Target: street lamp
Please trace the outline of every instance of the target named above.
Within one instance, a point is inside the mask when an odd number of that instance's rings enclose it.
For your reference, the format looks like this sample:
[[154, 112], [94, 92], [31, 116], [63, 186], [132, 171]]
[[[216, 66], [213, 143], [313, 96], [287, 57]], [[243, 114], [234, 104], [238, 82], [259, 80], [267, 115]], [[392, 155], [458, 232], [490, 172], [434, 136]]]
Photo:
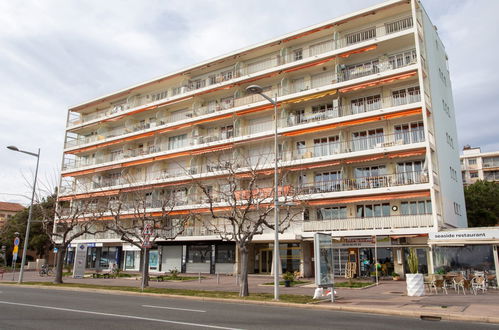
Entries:
[[251, 85], [246, 88], [247, 92], [254, 94], [258, 94], [270, 102], [274, 107], [274, 153], [275, 157], [274, 162], [274, 190], [275, 188], [274, 197], [274, 225], [275, 229], [274, 246], [274, 300], [279, 300], [279, 234], [278, 230], [279, 226], [279, 216], [278, 193], [278, 138], [277, 107], [277, 94], [275, 94], [275, 98], [273, 99], [263, 93], [263, 88], [258, 85]]
[[19, 276], [18, 283], [21, 284], [23, 280], [24, 265], [26, 260], [26, 256], [29, 238], [30, 230], [32, 215], [34, 199], [36, 186], [40, 155], [40, 148], [38, 149], [38, 153], [34, 153], [26, 151], [21, 150], [14, 146], [8, 146], [7, 148], [13, 151], [24, 153], [33, 156], [37, 157], [37, 160], [34, 180], [32, 192], [31, 201], [25, 235], [23, 249], [22, 259], [21, 263]]

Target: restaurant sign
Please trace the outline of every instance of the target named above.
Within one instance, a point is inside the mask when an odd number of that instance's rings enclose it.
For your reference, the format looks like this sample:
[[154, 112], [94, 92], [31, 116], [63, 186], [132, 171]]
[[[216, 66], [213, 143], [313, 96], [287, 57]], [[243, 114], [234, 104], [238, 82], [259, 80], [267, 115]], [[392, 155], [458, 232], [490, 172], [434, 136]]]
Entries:
[[499, 229], [484, 229], [482, 230], [463, 230], [449, 231], [437, 232], [429, 233], [429, 240], [442, 241], [465, 240], [495, 240], [493, 239], [499, 240]]

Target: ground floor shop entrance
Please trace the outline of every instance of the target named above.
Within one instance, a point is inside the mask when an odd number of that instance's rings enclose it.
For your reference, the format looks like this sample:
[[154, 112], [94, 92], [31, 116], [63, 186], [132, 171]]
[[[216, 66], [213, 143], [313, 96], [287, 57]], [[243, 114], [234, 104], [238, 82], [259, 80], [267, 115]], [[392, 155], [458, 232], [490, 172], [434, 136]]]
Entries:
[[[279, 248], [280, 254], [281, 273], [292, 272], [300, 272], [300, 268], [302, 260], [302, 248], [299, 243], [282, 243]], [[269, 244], [255, 244], [254, 249], [254, 272], [261, 274], [268, 274], [272, 273], [273, 259], [273, 247], [269, 247]]]

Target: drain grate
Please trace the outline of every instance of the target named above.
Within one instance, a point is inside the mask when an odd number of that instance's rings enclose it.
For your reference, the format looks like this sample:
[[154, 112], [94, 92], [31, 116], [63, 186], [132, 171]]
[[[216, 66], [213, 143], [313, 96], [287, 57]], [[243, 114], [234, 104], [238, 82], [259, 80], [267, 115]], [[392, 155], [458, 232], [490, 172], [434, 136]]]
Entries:
[[441, 321], [442, 318], [440, 316], [424, 315], [420, 315], [420, 319], [422, 320], [431, 321]]

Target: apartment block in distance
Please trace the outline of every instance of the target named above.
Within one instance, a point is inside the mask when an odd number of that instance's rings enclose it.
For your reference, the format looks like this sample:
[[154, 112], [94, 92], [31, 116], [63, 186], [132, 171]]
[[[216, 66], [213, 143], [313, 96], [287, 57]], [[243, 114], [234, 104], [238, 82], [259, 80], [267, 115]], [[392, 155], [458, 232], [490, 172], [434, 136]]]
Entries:
[[[258, 83], [269, 97], [277, 96], [278, 114], [279, 168], [290, 172], [287, 183], [299, 192], [304, 204], [300, 218], [280, 238], [282, 271], [299, 271], [305, 276], [313, 276], [313, 237], [316, 232], [330, 233], [338, 254], [334, 271], [339, 275], [344, 274], [346, 260], [355, 260], [357, 276], [369, 276], [369, 265], [373, 265], [376, 242], [378, 261], [383, 264], [383, 274], [404, 273], [409, 246], [418, 248], [421, 272], [433, 271], [432, 258], [427, 245], [428, 233], [447, 228], [467, 227], [467, 223], [461, 178], [452, 93], [445, 48], [419, 0], [389, 1], [198, 64], [141, 84], [71, 107], [68, 112], [59, 200], [66, 207], [73, 207], [90, 197], [101, 196], [104, 203], [117, 194], [126, 199], [130, 191], [141, 192], [149, 211], [158, 211], [163, 196], [176, 196], [176, 210], [193, 210], [207, 208], [193, 179], [202, 178], [215, 184], [226, 174], [226, 163], [239, 160], [223, 155], [234, 155], [252, 162], [264, 155], [272, 155], [258, 165], [269, 173], [268, 182], [272, 185], [274, 124], [272, 105], [260, 96], [247, 93], [246, 87]], [[193, 222], [173, 241], [157, 241], [151, 251], [150, 272], [164, 272], [175, 268], [183, 272], [230, 273], [236, 268], [236, 246]], [[103, 234], [83, 236], [76, 243], [88, 243], [87, 268], [106, 268], [112, 262], [127, 270], [139, 270], [140, 251], [107, 231]], [[250, 249], [248, 264], [251, 273], [271, 273], [273, 231], [256, 236]]]
[[461, 157], [461, 163], [462, 179], [465, 185], [474, 184], [477, 180], [481, 180], [493, 182], [499, 182], [499, 151], [482, 153], [480, 147], [474, 148], [467, 145], [463, 149]]

